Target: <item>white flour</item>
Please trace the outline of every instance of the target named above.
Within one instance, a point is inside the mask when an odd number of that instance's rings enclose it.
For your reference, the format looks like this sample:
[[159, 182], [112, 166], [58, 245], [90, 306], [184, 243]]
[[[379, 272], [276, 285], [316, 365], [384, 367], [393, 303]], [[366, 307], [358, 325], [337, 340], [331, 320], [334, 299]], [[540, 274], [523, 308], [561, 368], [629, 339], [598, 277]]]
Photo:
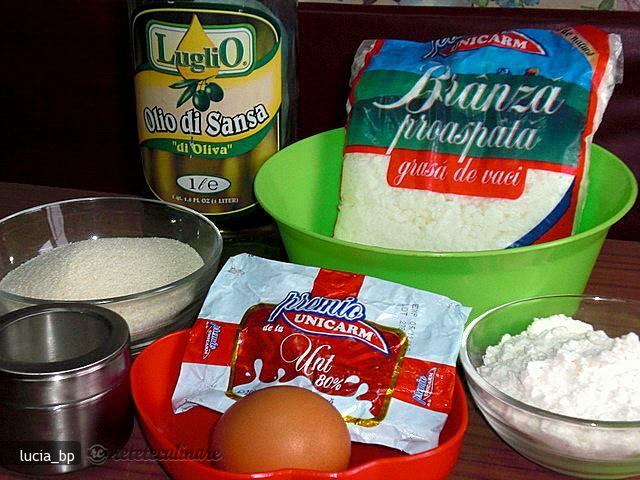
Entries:
[[[517, 336], [505, 335], [499, 344], [488, 348], [484, 357], [484, 365], [477, 370], [487, 381], [503, 392], [527, 404], [556, 413], [585, 419], [609, 421], [640, 421], [640, 338], [634, 333], [610, 339], [604, 331], [594, 331], [591, 325], [563, 315], [555, 315], [547, 318], [537, 319], [523, 332]], [[501, 412], [515, 426], [530, 433], [546, 443], [567, 449], [575, 455], [615, 456], [640, 454], [640, 431], [617, 432], [597, 430], [538, 419], [515, 410]]]

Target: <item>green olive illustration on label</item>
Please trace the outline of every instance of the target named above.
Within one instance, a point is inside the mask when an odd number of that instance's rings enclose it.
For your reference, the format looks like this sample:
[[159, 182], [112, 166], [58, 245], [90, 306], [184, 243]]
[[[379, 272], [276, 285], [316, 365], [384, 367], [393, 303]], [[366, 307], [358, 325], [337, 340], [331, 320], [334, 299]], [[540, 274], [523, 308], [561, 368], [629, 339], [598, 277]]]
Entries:
[[221, 87], [217, 84], [212, 82], [207, 84], [205, 88], [205, 91], [211, 101], [218, 102], [222, 100], [224, 96], [224, 93]]
[[223, 89], [216, 83], [209, 80], [218, 74], [219, 68], [206, 62], [193, 61], [203, 55], [199, 52], [215, 51], [215, 45], [205, 32], [197, 16], [194, 13], [189, 28], [180, 42], [175, 53], [176, 68], [184, 80], [169, 85], [172, 89], [183, 89], [176, 103], [177, 108], [190, 100], [195, 108], [202, 112], [208, 110], [211, 101], [218, 102], [222, 100], [224, 96]]
[[192, 99], [192, 104], [193, 102], [194, 107], [200, 111], [205, 111], [209, 108], [210, 102], [209, 97], [206, 92], [201, 90], [196, 92], [195, 93]]

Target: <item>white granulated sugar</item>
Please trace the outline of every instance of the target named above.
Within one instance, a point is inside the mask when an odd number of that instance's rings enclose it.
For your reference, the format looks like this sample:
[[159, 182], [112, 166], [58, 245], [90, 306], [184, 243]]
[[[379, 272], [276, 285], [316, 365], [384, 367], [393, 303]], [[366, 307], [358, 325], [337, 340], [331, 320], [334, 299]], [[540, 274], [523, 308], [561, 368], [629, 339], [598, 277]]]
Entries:
[[[547, 318], [537, 319], [522, 333], [514, 336], [505, 335], [498, 345], [487, 348], [484, 358], [484, 365], [477, 370], [488, 382], [503, 392], [527, 404], [552, 412], [585, 419], [607, 421], [640, 421], [640, 339], [633, 333], [611, 339], [604, 331], [594, 331], [591, 325], [563, 315], [555, 315]], [[640, 454], [640, 431], [617, 432], [583, 428], [533, 418], [515, 410], [501, 412], [516, 426], [538, 437], [546, 443], [567, 449], [577, 455], [602, 455], [615, 457]]]
[[[202, 258], [192, 247], [177, 240], [166, 238], [100, 238], [95, 240], [80, 241], [49, 250], [26, 262], [10, 272], [0, 281], [0, 289], [17, 295], [48, 300], [92, 300], [110, 298], [143, 292], [172, 283], [194, 272], [204, 264]], [[187, 294], [182, 303], [179, 298], [165, 299], [166, 305], [159, 299], [152, 305], [114, 307], [128, 322], [133, 335], [179, 311], [190, 299]]]
[[573, 175], [534, 169], [528, 171], [526, 184], [523, 194], [516, 200], [486, 198], [391, 187], [386, 180], [388, 157], [384, 155], [348, 153], [344, 157], [340, 210], [335, 228], [334, 236], [339, 239], [383, 247], [411, 250], [450, 251], [466, 251], [496, 249], [504, 249], [534, 228], [557, 205], [572, 183]]

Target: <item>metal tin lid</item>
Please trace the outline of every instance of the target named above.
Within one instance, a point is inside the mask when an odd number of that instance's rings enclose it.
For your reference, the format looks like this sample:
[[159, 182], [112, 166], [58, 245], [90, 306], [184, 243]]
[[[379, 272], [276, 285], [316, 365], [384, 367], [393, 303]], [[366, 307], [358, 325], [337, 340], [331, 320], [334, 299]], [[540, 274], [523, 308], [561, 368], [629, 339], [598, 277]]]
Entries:
[[127, 378], [130, 361], [128, 324], [117, 314], [104, 308], [86, 304], [57, 304], [53, 303], [14, 311], [0, 318], [0, 403], [20, 405], [26, 407], [53, 406], [81, 401], [103, 393]]

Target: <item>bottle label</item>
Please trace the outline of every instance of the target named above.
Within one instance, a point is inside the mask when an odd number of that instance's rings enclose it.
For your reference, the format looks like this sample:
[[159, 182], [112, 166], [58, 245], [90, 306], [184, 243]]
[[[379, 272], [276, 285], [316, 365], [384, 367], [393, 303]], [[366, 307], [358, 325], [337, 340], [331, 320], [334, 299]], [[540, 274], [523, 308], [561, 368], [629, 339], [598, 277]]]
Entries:
[[207, 214], [226, 214], [249, 208], [255, 204], [252, 189], [254, 175], [263, 162], [280, 148], [280, 111], [282, 96], [282, 29], [276, 18], [270, 16], [264, 7], [244, 9], [240, 12], [223, 5], [200, 8], [178, 8], [177, 4], [169, 8], [152, 8], [138, 12], [133, 18], [134, 57], [136, 68], [135, 81], [138, 129], [146, 178], [153, 192], [163, 200], [185, 205]]

